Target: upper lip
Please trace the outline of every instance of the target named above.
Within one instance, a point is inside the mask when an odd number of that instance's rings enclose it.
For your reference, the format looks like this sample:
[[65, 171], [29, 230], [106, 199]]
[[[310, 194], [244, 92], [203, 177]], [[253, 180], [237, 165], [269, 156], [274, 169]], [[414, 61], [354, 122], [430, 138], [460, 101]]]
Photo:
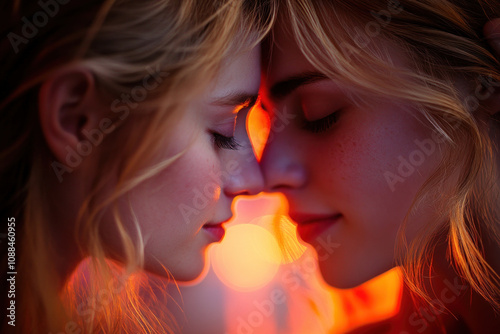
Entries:
[[207, 222], [207, 223], [203, 225], [205, 226], [220, 226], [226, 223], [233, 218], [231, 217], [223, 221], [217, 222]]
[[308, 213], [290, 212], [289, 215], [291, 219], [299, 225], [313, 223], [321, 220], [338, 218], [340, 215], [339, 213], [329, 214], [318, 214]]

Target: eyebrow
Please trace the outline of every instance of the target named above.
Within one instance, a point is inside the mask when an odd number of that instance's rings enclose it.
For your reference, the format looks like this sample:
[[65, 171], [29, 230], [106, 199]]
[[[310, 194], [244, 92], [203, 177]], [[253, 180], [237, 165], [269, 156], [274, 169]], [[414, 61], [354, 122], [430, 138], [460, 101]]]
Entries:
[[227, 107], [235, 107], [240, 106], [243, 108], [253, 106], [256, 102], [258, 98], [258, 94], [251, 94], [243, 92], [233, 92], [225, 96], [215, 99], [211, 104], [213, 105]]
[[310, 84], [320, 81], [329, 79], [327, 76], [319, 72], [306, 72], [300, 74], [289, 77], [276, 83], [271, 87], [270, 91], [270, 95], [271, 99], [275, 100], [279, 100], [284, 98], [290, 94], [299, 87]]

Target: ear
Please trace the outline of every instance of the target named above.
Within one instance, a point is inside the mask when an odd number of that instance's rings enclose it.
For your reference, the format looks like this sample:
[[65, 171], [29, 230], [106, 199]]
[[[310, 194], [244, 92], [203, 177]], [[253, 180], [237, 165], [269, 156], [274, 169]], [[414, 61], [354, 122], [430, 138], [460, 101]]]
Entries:
[[[495, 55], [500, 62], [500, 18], [496, 18], [486, 23], [483, 30], [485, 36], [493, 50], [496, 54]], [[493, 115], [498, 116], [500, 109], [500, 83], [489, 80], [489, 84], [486, 84], [488, 91], [489, 89], [492, 93], [491, 97], [487, 99], [485, 106], [487, 113]]]
[[486, 23], [483, 30], [484, 30], [484, 34], [487, 39], [494, 50], [495, 50], [497, 58], [500, 59], [500, 18], [496, 18]]
[[84, 156], [90, 154], [92, 148], [84, 134], [96, 128], [103, 116], [103, 105], [98, 96], [93, 75], [89, 70], [81, 67], [74, 67], [58, 71], [43, 83], [39, 92], [39, 115], [42, 131], [49, 148], [57, 160], [67, 166], [74, 168], [82, 162]]

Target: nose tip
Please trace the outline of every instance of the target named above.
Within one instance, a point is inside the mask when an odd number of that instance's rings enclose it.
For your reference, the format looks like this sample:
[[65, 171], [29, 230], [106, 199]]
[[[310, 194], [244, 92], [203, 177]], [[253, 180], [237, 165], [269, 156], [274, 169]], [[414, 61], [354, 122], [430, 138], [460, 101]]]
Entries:
[[231, 175], [230, 180], [225, 187], [225, 191], [226, 195], [232, 197], [240, 195], [255, 195], [259, 193], [264, 190], [264, 179], [259, 166], [256, 160], [251, 161], [247, 161], [245, 164], [241, 164]]
[[261, 157], [260, 165], [264, 179], [265, 185], [265, 191], [273, 192], [282, 191], [286, 189], [299, 188], [305, 184], [307, 177], [306, 169], [304, 167], [296, 156], [297, 153], [290, 150], [290, 145], [285, 144], [286, 145], [281, 145], [275, 141], [275, 142], [268, 143]]
[[234, 137], [239, 142], [239, 149], [231, 152], [226, 152], [225, 159], [226, 169], [229, 175], [227, 182], [224, 182], [224, 192], [226, 196], [233, 197], [240, 195], [255, 195], [264, 190], [264, 179], [247, 131], [246, 122], [249, 110], [244, 110], [239, 112], [236, 120]]
[[300, 188], [304, 184], [304, 180], [306, 177], [305, 172], [299, 165], [295, 164], [291, 164], [284, 166], [274, 166], [270, 168], [265, 168], [263, 165], [263, 171], [265, 183], [265, 191], [273, 192], [280, 191], [287, 189]]
[[256, 195], [264, 190], [264, 183], [262, 179], [261, 181], [255, 180], [250, 180], [238, 177], [234, 179], [232, 187], [226, 187], [225, 192], [227, 196], [234, 197], [240, 195]]
[[255, 195], [263, 191], [265, 186], [264, 179], [260, 169], [257, 165], [255, 169], [258, 171], [251, 176], [249, 181], [247, 181], [247, 188], [245, 192], [243, 193], [246, 195]]

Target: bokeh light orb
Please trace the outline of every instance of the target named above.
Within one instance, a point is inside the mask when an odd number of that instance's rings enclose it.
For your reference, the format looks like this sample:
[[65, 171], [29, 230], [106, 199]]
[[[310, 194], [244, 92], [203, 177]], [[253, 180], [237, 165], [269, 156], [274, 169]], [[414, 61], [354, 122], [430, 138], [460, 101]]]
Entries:
[[221, 244], [215, 245], [211, 250], [211, 261], [213, 269], [218, 278], [226, 285], [231, 288], [238, 291], [251, 291], [256, 290], [264, 286], [273, 280], [279, 268], [281, 260], [281, 254], [279, 245], [273, 235], [263, 227], [251, 224], [241, 224], [228, 227], [225, 237]]
[[306, 250], [308, 248], [300, 243], [297, 238], [295, 225], [287, 215], [279, 214], [272, 215], [264, 215], [254, 219], [249, 223], [266, 228], [274, 237], [280, 247], [281, 257], [281, 263], [285, 264], [294, 262], [302, 256]]

